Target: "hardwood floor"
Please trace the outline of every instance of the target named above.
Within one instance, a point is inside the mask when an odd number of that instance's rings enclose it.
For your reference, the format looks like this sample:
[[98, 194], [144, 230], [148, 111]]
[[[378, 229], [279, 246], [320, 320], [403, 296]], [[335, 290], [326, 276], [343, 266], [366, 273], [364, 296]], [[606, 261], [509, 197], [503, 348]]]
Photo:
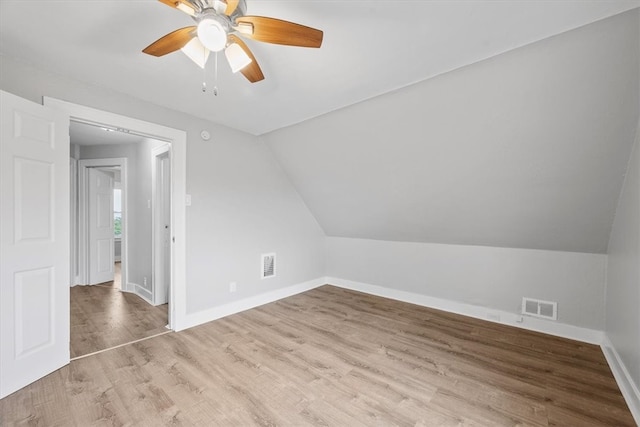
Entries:
[[284, 425], [347, 426], [394, 425], [419, 426], [462, 425], [485, 426], [630, 426], [635, 425], [599, 347], [522, 330], [324, 285], [311, 291], [177, 333], [170, 333], [81, 359], [0, 401], [0, 426], [27, 425], [180, 425], [267, 426]]
[[115, 262], [114, 269], [114, 280], [96, 285], [94, 286], [103, 286], [116, 289], [121, 289], [121, 262], [117, 261], [119, 262]]
[[70, 349], [72, 358], [77, 357], [158, 334], [167, 331], [168, 315], [167, 304], [154, 307], [135, 294], [121, 292], [117, 286], [118, 274], [115, 281], [93, 286], [76, 286], [71, 288], [71, 315], [70, 319], [71, 329], [71, 342]]

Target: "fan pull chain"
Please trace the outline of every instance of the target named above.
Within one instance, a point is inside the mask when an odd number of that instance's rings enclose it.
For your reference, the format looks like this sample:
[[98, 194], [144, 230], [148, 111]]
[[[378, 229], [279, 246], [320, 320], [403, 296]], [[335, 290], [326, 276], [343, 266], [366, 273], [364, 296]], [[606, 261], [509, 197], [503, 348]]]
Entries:
[[218, 94], [217, 82], [218, 78], [218, 52], [215, 52], [214, 70], [214, 87], [213, 92], [214, 90], [214, 96], [217, 96]]

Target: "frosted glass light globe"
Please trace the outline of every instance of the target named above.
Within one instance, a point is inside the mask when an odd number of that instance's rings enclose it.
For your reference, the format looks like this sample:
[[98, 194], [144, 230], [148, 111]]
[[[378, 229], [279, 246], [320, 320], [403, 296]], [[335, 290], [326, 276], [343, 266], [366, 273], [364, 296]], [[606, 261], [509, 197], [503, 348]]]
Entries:
[[210, 18], [204, 18], [198, 25], [197, 30], [197, 34], [200, 41], [205, 47], [211, 51], [216, 52], [221, 51], [225, 47], [227, 39], [227, 35], [222, 25], [217, 21]]

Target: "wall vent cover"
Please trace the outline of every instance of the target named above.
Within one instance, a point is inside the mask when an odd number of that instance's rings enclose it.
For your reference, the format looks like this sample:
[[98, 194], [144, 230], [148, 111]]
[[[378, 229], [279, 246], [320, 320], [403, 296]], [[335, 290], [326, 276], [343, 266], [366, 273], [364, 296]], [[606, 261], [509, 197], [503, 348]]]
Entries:
[[557, 320], [557, 302], [546, 301], [530, 298], [524, 297], [522, 303], [522, 314], [537, 317], [553, 320]]
[[262, 260], [261, 278], [264, 279], [266, 278], [275, 277], [276, 273], [276, 253], [271, 253], [269, 254], [264, 254], [261, 256]]

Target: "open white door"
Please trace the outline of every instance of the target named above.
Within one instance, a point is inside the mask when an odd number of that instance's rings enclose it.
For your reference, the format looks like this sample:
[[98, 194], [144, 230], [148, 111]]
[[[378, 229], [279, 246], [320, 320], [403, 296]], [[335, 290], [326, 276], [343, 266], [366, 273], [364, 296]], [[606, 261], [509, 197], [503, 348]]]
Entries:
[[152, 169], [153, 207], [153, 305], [168, 304], [171, 279], [171, 176], [170, 151], [169, 146], [163, 146], [152, 151], [153, 158]]
[[69, 363], [69, 132], [69, 118], [66, 114], [34, 103], [0, 90], [0, 296], [0, 399]]
[[161, 297], [160, 302], [164, 304], [168, 302], [169, 294], [169, 288], [171, 277], [171, 188], [170, 164], [169, 152], [164, 155], [161, 160], [162, 177], [161, 181], [162, 189], [162, 199], [161, 203], [162, 215], [162, 220], [164, 227], [162, 241], [162, 264], [163, 276], [162, 289], [160, 292]]
[[89, 219], [89, 285], [113, 281], [114, 277], [114, 233], [113, 200], [114, 179], [112, 175], [96, 168], [88, 168], [89, 185], [88, 189], [89, 193], [88, 197], [89, 203], [88, 209]]

